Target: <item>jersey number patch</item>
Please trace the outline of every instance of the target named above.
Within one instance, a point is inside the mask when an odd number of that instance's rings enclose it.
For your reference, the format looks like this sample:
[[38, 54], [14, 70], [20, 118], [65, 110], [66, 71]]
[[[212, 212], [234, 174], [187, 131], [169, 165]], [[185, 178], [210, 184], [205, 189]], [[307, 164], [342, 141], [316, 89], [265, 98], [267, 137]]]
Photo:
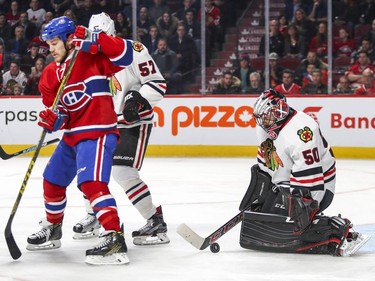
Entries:
[[312, 148], [314, 149], [310, 149], [303, 151], [302, 150], [303, 157], [304, 155], [305, 162], [307, 165], [311, 165], [316, 162], [320, 162], [320, 156], [319, 158], [318, 148], [316, 147]]
[[156, 72], [155, 66], [153, 61], [151, 60], [147, 61], [149, 62], [145, 62], [138, 64], [138, 65], [140, 72], [141, 76], [145, 77], [151, 74], [155, 74]]

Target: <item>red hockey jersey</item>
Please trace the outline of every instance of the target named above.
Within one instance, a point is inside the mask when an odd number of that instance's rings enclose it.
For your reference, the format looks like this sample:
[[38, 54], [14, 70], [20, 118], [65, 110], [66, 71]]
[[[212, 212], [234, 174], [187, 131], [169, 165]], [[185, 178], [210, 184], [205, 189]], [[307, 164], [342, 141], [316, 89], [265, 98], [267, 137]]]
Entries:
[[[132, 53], [132, 44], [120, 38], [110, 37], [103, 33], [101, 33], [98, 40], [102, 51], [95, 55], [81, 51], [78, 54], [70, 76], [65, 86], [59, 102], [59, 108], [68, 114], [68, 119], [64, 127], [65, 131], [62, 139], [69, 145], [73, 146], [85, 139], [95, 139], [103, 135], [110, 133], [118, 133], [117, 128], [117, 116], [115, 112], [111, 93], [110, 92], [108, 78], [131, 63], [133, 58]], [[39, 89], [42, 95], [43, 104], [47, 107], [51, 107], [58, 91], [61, 82], [71, 60], [69, 56], [62, 64], [53, 62], [48, 65], [42, 73], [39, 85]]]

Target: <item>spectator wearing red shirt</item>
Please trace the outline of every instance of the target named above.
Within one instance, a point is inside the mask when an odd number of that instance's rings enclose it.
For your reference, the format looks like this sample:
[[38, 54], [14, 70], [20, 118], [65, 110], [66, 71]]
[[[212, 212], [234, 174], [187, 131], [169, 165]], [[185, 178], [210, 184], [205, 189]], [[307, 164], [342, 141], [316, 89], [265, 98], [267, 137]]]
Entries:
[[7, 15], [5, 15], [8, 22], [11, 26], [15, 25], [19, 20], [20, 14], [19, 8], [18, 1], [12, 1], [10, 7], [10, 11], [5, 14]]
[[339, 31], [338, 38], [334, 40], [333, 45], [333, 50], [336, 56], [339, 57], [350, 57], [353, 51], [355, 51], [356, 45], [356, 43], [354, 39], [349, 38], [349, 34], [347, 30], [344, 28], [340, 28]]
[[375, 86], [374, 75], [374, 71], [368, 68], [363, 71], [361, 80], [362, 82], [358, 88], [354, 91], [354, 95], [363, 96], [375, 96]]
[[363, 72], [365, 69], [369, 69], [375, 72], [375, 67], [371, 64], [370, 60], [366, 51], [360, 51], [358, 54], [358, 59], [357, 63], [351, 66], [350, 68], [345, 74], [349, 79], [352, 84], [353, 87], [358, 86], [360, 86], [359, 85], [361, 81]]
[[328, 46], [327, 25], [325, 22], [321, 22], [318, 26], [318, 31], [316, 35], [311, 40], [309, 46], [309, 51], [315, 51], [318, 56], [318, 57], [322, 58], [327, 56]]
[[294, 83], [294, 73], [292, 70], [288, 69], [284, 69], [283, 72], [282, 79], [282, 83], [277, 85], [274, 89], [279, 92], [286, 96], [295, 95], [300, 95], [301, 93], [301, 88], [298, 84]]

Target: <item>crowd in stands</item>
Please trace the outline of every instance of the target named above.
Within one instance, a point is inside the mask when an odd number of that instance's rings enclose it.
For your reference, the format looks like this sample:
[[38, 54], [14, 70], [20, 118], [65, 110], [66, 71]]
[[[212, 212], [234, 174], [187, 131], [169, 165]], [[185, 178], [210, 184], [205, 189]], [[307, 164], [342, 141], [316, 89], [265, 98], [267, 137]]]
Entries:
[[[47, 44], [41, 40], [40, 33], [44, 27], [51, 19], [64, 15], [70, 18], [78, 25], [88, 26], [91, 15], [103, 12], [108, 13], [114, 21], [117, 36], [141, 41], [146, 46], [168, 82], [168, 93], [179, 93], [183, 91], [183, 86], [193, 80], [200, 64], [201, 40], [201, 25], [200, 21], [201, 7], [201, 0], [137, 0], [136, 37], [132, 33], [132, 9], [130, 0], [29, 0], [27, 1], [0, 1], [0, 43], [1, 95], [40, 95], [38, 88], [38, 83], [41, 72], [47, 64], [53, 61]], [[242, 0], [233, 5], [230, 0], [205, 0], [207, 36], [207, 48], [215, 48], [220, 49], [223, 42], [226, 27], [234, 25], [237, 14], [244, 10], [248, 1]]]
[[[286, 95], [311, 94], [328, 94], [328, 75], [327, 71], [328, 45], [328, 33], [327, 0], [285, 0], [285, 10], [279, 17], [270, 19], [268, 32], [262, 36], [258, 48], [258, 57], [265, 58], [265, 36], [269, 37], [269, 85]], [[375, 0], [333, 0], [332, 41], [333, 74], [334, 74], [332, 94], [375, 95], [375, 84], [373, 85], [375, 69]], [[223, 77], [213, 91], [213, 93], [232, 93], [235, 83], [239, 84], [239, 93], [258, 94], [257, 90], [251, 89], [250, 80], [258, 71], [262, 78], [261, 83], [264, 83], [265, 76], [263, 71], [254, 70], [249, 57], [246, 53], [241, 53], [238, 69], [233, 72], [232, 85], [227, 91], [223, 90], [224, 81], [229, 77], [225, 71]], [[279, 64], [280, 59], [296, 58], [300, 61], [292, 68], [285, 68]]]
[[[168, 83], [168, 94], [184, 93], [186, 85], [193, 83], [201, 65], [200, 58], [201, 51], [206, 51], [206, 61], [208, 66], [213, 53], [221, 51], [225, 40], [226, 28], [235, 26], [236, 22], [251, 0], [205, 0], [206, 24], [206, 50], [202, 50], [201, 33], [201, 0], [137, 0], [136, 36], [132, 34], [132, 9], [130, 0], [30, 0], [27, 1], [0, 1], [0, 45], [1, 95], [39, 95], [38, 83], [41, 72], [53, 59], [49, 53], [48, 45], [40, 39], [40, 32], [51, 19], [64, 15], [75, 21], [77, 25], [87, 26], [92, 14], [106, 12], [113, 18], [117, 35], [126, 38], [136, 38], [146, 46]], [[293, 94], [326, 94], [328, 81], [327, 66], [328, 37], [327, 32], [327, 0], [285, 0], [285, 10], [276, 18], [270, 20], [268, 33], [263, 35], [258, 46], [258, 57], [265, 57], [265, 36], [269, 36], [269, 85], [288, 95]], [[333, 6], [333, 45], [334, 71], [337, 77], [333, 86], [333, 94], [375, 94], [375, 85], [371, 84], [374, 79], [375, 67], [375, 0], [332, 0]], [[223, 71], [223, 76], [212, 92], [216, 94], [234, 93], [257, 94], [264, 89], [266, 74], [253, 68], [249, 54], [241, 53], [238, 60], [238, 68], [233, 71]], [[279, 61], [285, 58], [295, 58], [300, 61], [293, 69], [283, 67]], [[339, 59], [345, 62], [338, 65]]]

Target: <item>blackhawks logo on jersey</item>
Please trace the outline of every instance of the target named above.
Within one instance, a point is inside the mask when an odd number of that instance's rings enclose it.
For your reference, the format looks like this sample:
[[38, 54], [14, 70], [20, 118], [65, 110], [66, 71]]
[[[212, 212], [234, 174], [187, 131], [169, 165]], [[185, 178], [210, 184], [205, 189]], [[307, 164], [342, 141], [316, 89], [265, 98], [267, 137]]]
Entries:
[[112, 95], [113, 96], [117, 94], [117, 91], [122, 91], [122, 89], [121, 85], [118, 80], [113, 74], [109, 82], [110, 91]]
[[135, 41], [132, 46], [133, 46], [133, 49], [138, 52], [141, 52], [143, 50], [143, 46], [140, 42], [136, 41]]
[[273, 171], [278, 170], [279, 166], [283, 167], [284, 166], [282, 161], [278, 155], [276, 151], [273, 140], [269, 139], [268, 139], [261, 143], [260, 148], [261, 152], [262, 152], [265, 163], [267, 167], [268, 168]]
[[298, 130], [297, 133], [302, 141], [306, 143], [312, 140], [313, 136], [313, 134], [312, 130], [308, 127], [307, 126], [302, 129]]

